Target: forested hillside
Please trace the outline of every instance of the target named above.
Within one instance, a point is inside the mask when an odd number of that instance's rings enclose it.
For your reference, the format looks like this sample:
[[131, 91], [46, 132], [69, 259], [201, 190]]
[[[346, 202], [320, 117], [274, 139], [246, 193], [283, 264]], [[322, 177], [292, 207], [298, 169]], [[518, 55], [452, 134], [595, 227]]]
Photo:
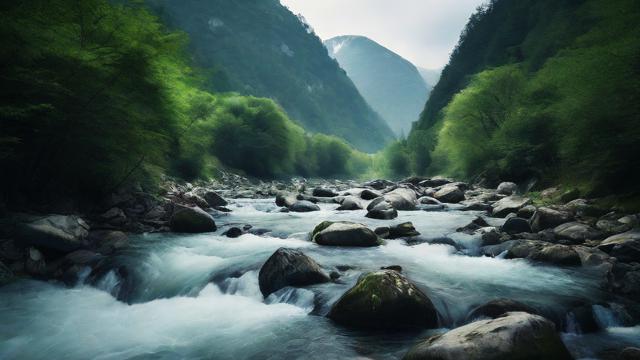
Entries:
[[364, 98], [385, 120], [398, 136], [408, 134], [411, 128], [411, 124], [418, 119], [428, 95], [428, 89], [424, 80], [415, 66], [404, 58], [370, 39], [360, 36], [347, 36], [334, 37], [324, 42], [331, 56], [335, 58], [353, 81]]
[[421, 118], [406, 141], [395, 145], [387, 151], [394, 160], [396, 169], [421, 173], [442, 173], [472, 179], [484, 179], [492, 183], [502, 178], [516, 181], [535, 180], [540, 184], [558, 181], [598, 193], [636, 191], [640, 180], [640, 81], [640, 7], [635, 0], [522, 0], [493, 0], [472, 16], [425, 108]]
[[125, 184], [136, 182], [151, 186], [162, 174], [174, 175], [188, 180], [211, 175], [214, 167], [229, 167], [255, 176], [274, 177], [294, 174], [322, 176], [338, 176], [360, 171], [368, 165], [368, 157], [355, 151], [340, 139], [320, 134], [309, 136], [271, 100], [230, 94], [213, 93], [205, 90], [203, 77], [192, 69], [186, 48], [189, 38], [183, 33], [170, 31], [140, 3], [116, 3], [105, 0], [69, 0], [35, 1], [4, 3], [0, 6], [2, 46], [0, 50], [0, 204], [16, 207], [45, 203], [58, 199], [87, 199], [109, 194]]
[[283, 107], [291, 118], [299, 122], [306, 130], [340, 136], [361, 150], [374, 151], [383, 147], [392, 137], [392, 133], [382, 119], [369, 107], [350, 80], [336, 62], [329, 57], [321, 41], [304, 22], [280, 4], [279, 0], [153, 0], [154, 7], [169, 24], [188, 33], [191, 39], [190, 48], [197, 64], [208, 71], [207, 84], [209, 89], [217, 91], [235, 91], [244, 94], [271, 98]]

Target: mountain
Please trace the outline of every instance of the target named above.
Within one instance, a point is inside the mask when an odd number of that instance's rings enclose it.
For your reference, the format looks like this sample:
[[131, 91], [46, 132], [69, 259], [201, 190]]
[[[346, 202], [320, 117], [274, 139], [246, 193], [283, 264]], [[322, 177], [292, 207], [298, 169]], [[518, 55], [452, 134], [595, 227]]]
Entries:
[[437, 83], [439, 79], [442, 72], [442, 69], [430, 69], [419, 67], [418, 66], [418, 70], [420, 74], [424, 80], [430, 92]]
[[368, 38], [361, 36], [340, 36], [324, 41], [330, 56], [334, 57], [346, 72], [368, 103], [382, 116], [397, 135], [406, 134], [410, 131], [412, 123], [417, 120], [428, 96], [428, 87], [417, 68], [411, 63], [397, 54]]
[[640, 9], [636, 0], [491, 0], [472, 15], [424, 109], [407, 140], [393, 149], [405, 148], [405, 155], [394, 154], [395, 158], [410, 160], [411, 165], [397, 168], [411, 168], [415, 173], [431, 174], [438, 173], [493, 184], [502, 179], [544, 186], [560, 184], [580, 189], [583, 194], [602, 195], [625, 192], [640, 194], [640, 115], [640, 74], [638, 58], [640, 51]]
[[170, 26], [186, 32], [190, 38], [190, 48], [196, 64], [208, 72], [207, 82], [210, 90], [221, 92], [231, 91], [243, 94], [271, 98], [283, 107], [289, 116], [297, 121], [308, 131], [340, 136], [359, 149], [371, 152], [382, 148], [394, 135], [381, 117], [367, 104], [354, 85], [337, 63], [329, 57], [322, 43], [302, 17], [296, 16], [277, 0], [151, 0], [151, 6]]

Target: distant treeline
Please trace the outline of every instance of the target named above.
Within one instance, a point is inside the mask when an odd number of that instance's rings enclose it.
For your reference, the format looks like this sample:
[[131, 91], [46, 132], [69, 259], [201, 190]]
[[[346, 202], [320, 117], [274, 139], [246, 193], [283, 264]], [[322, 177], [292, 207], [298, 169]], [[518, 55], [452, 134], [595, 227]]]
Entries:
[[635, 0], [495, 0], [482, 7], [471, 18], [420, 118], [407, 138], [389, 147], [385, 153], [391, 170], [397, 174], [444, 174], [494, 183], [502, 179], [517, 181], [538, 180], [538, 184], [565, 183], [595, 194], [637, 192], [640, 184], [640, 23], [640, 7]]

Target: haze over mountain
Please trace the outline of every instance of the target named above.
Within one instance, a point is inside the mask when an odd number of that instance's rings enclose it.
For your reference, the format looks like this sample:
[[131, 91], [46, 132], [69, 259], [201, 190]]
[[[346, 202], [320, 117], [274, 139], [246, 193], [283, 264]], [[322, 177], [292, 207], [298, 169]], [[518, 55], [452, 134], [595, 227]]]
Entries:
[[290, 117], [297, 121], [309, 131], [336, 135], [342, 137], [361, 150], [370, 151], [380, 150], [394, 135], [378, 114], [369, 107], [350, 80], [339, 67], [327, 54], [320, 40], [308, 25], [275, 0], [254, 1], [248, 0], [227, 1], [223, 0], [154, 0], [153, 4], [157, 11], [168, 24], [190, 35], [190, 45], [196, 64], [210, 71], [208, 82], [211, 89], [217, 91], [232, 91], [244, 94], [272, 98], [284, 108]]
[[354, 83], [362, 95], [373, 108], [382, 116], [397, 135], [407, 134], [411, 128], [411, 123], [417, 120], [428, 96], [429, 89], [417, 68], [412, 63], [367, 37], [346, 35], [333, 38], [325, 41], [329, 54], [336, 59]]
[[433, 88], [434, 88], [438, 81], [442, 72], [442, 69], [430, 69], [419, 67], [417, 67], [418, 70], [420, 74], [426, 83], [430, 93]]

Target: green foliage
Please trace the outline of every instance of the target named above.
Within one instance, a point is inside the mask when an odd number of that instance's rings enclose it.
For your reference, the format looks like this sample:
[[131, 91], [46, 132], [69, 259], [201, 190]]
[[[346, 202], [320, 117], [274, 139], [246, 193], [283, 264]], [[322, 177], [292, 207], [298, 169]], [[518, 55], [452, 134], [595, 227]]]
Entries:
[[[507, 179], [521, 181], [535, 178], [547, 183], [560, 181], [581, 187], [587, 192], [605, 193], [637, 190], [640, 179], [640, 161], [636, 154], [640, 153], [640, 30], [635, 24], [640, 23], [640, 9], [633, 0], [606, 1], [602, 0], [543, 2], [536, 3], [526, 23], [519, 25], [512, 23], [512, 16], [519, 17], [521, 4], [498, 0], [481, 10], [471, 21], [441, 80], [440, 93], [429, 101], [421, 122], [409, 137], [415, 141], [407, 148], [414, 159], [421, 153], [429, 153], [429, 159], [419, 165], [429, 165], [429, 172], [437, 172], [470, 179], [481, 177], [491, 182]], [[434, 116], [436, 99], [446, 99], [443, 88], [452, 81], [454, 71], [466, 72], [479, 66], [483, 70], [465, 80], [461, 76], [449, 90], [458, 89]], [[464, 57], [483, 40], [497, 53], [488, 52], [480, 61]], [[493, 33], [486, 30], [501, 23], [501, 19], [508, 21]], [[519, 56], [499, 58], [511, 49]], [[516, 35], [499, 33], [516, 29]], [[494, 68], [486, 68], [487, 64], [494, 64]]]

